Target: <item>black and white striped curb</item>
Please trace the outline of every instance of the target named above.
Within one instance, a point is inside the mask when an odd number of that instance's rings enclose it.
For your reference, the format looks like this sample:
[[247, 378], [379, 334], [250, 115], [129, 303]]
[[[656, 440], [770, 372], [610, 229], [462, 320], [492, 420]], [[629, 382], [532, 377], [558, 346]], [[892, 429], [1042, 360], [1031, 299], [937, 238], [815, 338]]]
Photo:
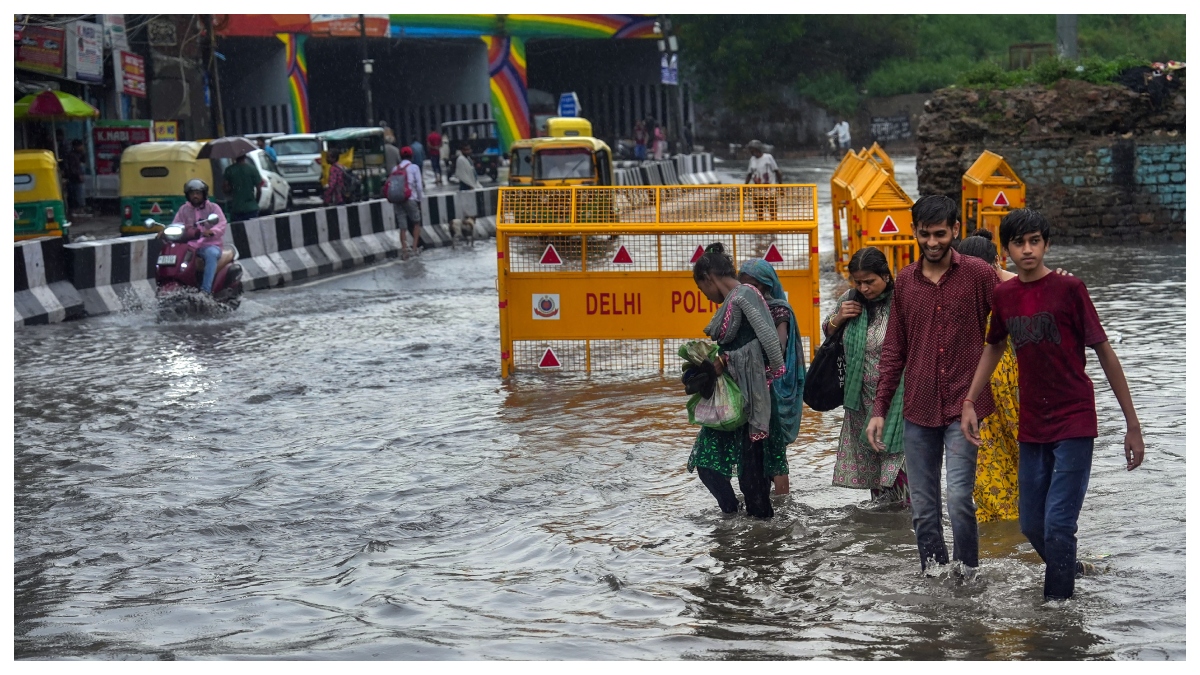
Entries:
[[65, 246], [69, 280], [82, 297], [87, 315], [98, 315], [140, 308], [154, 301], [156, 290], [156, 264], [161, 245], [155, 234], [141, 236], [76, 243]]
[[82, 317], [85, 311], [83, 298], [67, 278], [67, 267], [63, 239], [59, 237], [37, 239], [16, 242], [14, 259], [15, 275], [15, 327], [59, 322], [69, 319]]

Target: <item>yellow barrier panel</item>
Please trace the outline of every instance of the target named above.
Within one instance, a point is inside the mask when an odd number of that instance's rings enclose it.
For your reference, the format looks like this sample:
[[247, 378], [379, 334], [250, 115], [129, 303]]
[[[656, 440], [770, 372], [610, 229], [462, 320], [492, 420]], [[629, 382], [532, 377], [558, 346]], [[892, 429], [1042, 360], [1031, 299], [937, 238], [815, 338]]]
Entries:
[[737, 265], [759, 256], [773, 263], [793, 307], [810, 359], [819, 341], [819, 256], [816, 223], [816, 188], [812, 185], [747, 186], [714, 185], [704, 186], [531, 188], [501, 188], [497, 213], [498, 282], [502, 370], [505, 378], [515, 369], [621, 370], [632, 369], [671, 371], [678, 365], [677, 348], [686, 340], [700, 338], [716, 307], [696, 287], [690, 269], [707, 244], [721, 240]]
[[[980, 228], [990, 230], [999, 249], [999, 222], [1012, 209], [1026, 207], [1026, 185], [1009, 164], [998, 154], [985, 150], [964, 175], [962, 186], [962, 220], [964, 227], [963, 237]], [[999, 250], [1002, 264], [1006, 260], [1005, 250]]]
[[[877, 162], [867, 159], [865, 150], [858, 159], [859, 166], [843, 190], [849, 197], [846, 208], [846, 216], [848, 233], [847, 262], [857, 251], [865, 246], [887, 242], [887, 251], [894, 253], [893, 272], [912, 262], [915, 243], [912, 232], [911, 207], [913, 203], [891, 174], [884, 169]], [[839, 271], [848, 277], [848, 269], [844, 264]]]
[[860, 155], [873, 161], [890, 174], [895, 175], [894, 164], [890, 157], [876, 141], [871, 147], [860, 151]]

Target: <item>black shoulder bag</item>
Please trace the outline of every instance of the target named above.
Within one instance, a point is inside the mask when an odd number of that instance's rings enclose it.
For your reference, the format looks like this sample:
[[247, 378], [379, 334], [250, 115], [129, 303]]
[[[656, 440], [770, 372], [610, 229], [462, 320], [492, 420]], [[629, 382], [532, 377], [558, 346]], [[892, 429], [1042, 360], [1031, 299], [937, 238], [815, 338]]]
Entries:
[[[846, 367], [842, 336], [849, 320], [837, 328], [833, 334], [826, 339], [818, 349], [806, 374], [803, 401], [812, 410], [823, 412], [842, 406], [844, 401], [844, 386]], [[861, 298], [856, 291], [849, 299], [861, 302]]]

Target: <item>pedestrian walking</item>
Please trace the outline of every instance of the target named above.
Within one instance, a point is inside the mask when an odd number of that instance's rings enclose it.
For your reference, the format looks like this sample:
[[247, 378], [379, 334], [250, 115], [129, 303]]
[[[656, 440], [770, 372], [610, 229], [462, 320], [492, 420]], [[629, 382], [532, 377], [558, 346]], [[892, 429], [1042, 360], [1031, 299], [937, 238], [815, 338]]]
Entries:
[[274, 162], [278, 162], [277, 154], [274, 148], [267, 144], [264, 138], [261, 137], [257, 139], [257, 145], [259, 149], [263, 150], [266, 155]]
[[82, 140], [74, 139], [71, 143], [71, 147], [65, 158], [65, 168], [68, 191], [68, 206], [75, 214], [82, 214], [86, 208], [85, 178], [84, 174], [86, 159]]
[[[977, 473], [974, 492], [977, 522], [981, 523], [999, 520], [1016, 520], [1018, 516], [1018, 466], [1019, 454], [1018, 435], [1019, 413], [1018, 384], [1018, 365], [1009, 339], [1001, 359], [990, 380], [995, 411], [981, 421], [979, 431], [981, 439], [977, 456]], [[993, 267], [1000, 283], [1018, 276], [1001, 267], [997, 250], [989, 230], [979, 229], [969, 237], [962, 240], [957, 249], [961, 255], [977, 257]], [[994, 310], [988, 325], [995, 315]]]
[[995, 288], [993, 317], [971, 386], [962, 401], [961, 431], [972, 444], [981, 444], [978, 419], [990, 413], [979, 410], [981, 399], [1010, 338], [1017, 359], [1020, 391], [1024, 400], [1019, 413], [1019, 520], [1021, 529], [1046, 565], [1043, 592], [1047, 601], [1072, 598], [1076, 574], [1087, 573], [1089, 566], [1077, 560], [1077, 522], [1089, 481], [1098, 424], [1093, 383], [1086, 372], [1085, 346], [1093, 349], [1126, 420], [1124, 443], [1127, 470], [1133, 470], [1143, 463], [1145, 447], [1140, 424], [1123, 370], [1106, 336], [1085, 284], [1072, 276], [1052, 273], [1043, 260], [1049, 248], [1050, 227], [1043, 215], [1031, 209], [1016, 209], [1005, 215], [1000, 226], [1000, 241], [1018, 268], [1017, 276]]
[[837, 141], [839, 149], [844, 150], [849, 149], [851, 145], [851, 140], [850, 127], [848, 123], [845, 119], [841, 119], [826, 135], [833, 138]]
[[[941, 476], [943, 461], [946, 467], [947, 503], [953, 534], [953, 559], [963, 564], [962, 575], [973, 579], [978, 568], [978, 529], [973, 498], [977, 452], [960, 430], [961, 405], [983, 347], [983, 341], [997, 276], [991, 267], [979, 259], [961, 255], [950, 246], [961, 228], [956, 202], [942, 195], [922, 196], [912, 207], [913, 230], [921, 251], [920, 258], [896, 274], [891, 310], [880, 365], [880, 378], [866, 436], [877, 452], [885, 452], [885, 421], [903, 375], [905, 387], [902, 394], [904, 426], [903, 441], [913, 520], [922, 571], [932, 562], [946, 565], [949, 561], [942, 528]], [[990, 390], [976, 398], [976, 410], [986, 418], [994, 409]]]
[[805, 380], [805, 360], [803, 343], [800, 338], [794, 310], [786, 299], [786, 293], [773, 267], [760, 257], [746, 260], [741, 267], [738, 279], [741, 283], [755, 286], [766, 302], [777, 332], [785, 363], [784, 375], [772, 382], [770, 387], [772, 412], [769, 434], [764, 447], [764, 471], [773, 481], [775, 494], [787, 494], [790, 490], [786, 447], [797, 439], [803, 408], [802, 396]]
[[464, 142], [456, 159], [455, 168], [455, 175], [459, 182], [460, 190], [478, 190], [483, 188], [478, 180], [474, 163], [472, 159], [472, 149], [469, 143]]
[[385, 137], [384, 151], [385, 159], [385, 168], [389, 175], [400, 164], [401, 160], [400, 150], [395, 144], [395, 139], [391, 138]]
[[443, 182], [442, 175], [441, 153], [443, 140], [440, 134], [435, 130], [429, 132], [426, 138], [426, 147], [430, 161], [432, 170], [435, 176], [435, 184], [440, 186]]
[[[782, 174], [772, 154], [764, 152], [764, 144], [758, 140], [751, 140], [747, 146], [752, 156], [749, 163], [749, 168], [745, 183], [759, 185], [781, 184], [783, 180]], [[751, 191], [751, 202], [759, 220], [762, 220], [765, 214], [769, 213], [772, 221], [777, 220], [777, 195], [775, 189], [756, 190]]]
[[[402, 159], [392, 173], [404, 172], [410, 197], [398, 201], [387, 194], [388, 199], [401, 207], [397, 212], [398, 218], [402, 213], [406, 221], [405, 226], [400, 227], [401, 251], [402, 257], [407, 258], [410, 250], [413, 255], [418, 255], [420, 251], [420, 236], [422, 224], [422, 215], [421, 206], [424, 200], [423, 170], [413, 160], [414, 152], [407, 146], [398, 150]], [[406, 242], [405, 231], [411, 236], [411, 247]]]
[[646, 125], [644, 121], [639, 120], [635, 125], [634, 134], [634, 151], [635, 159], [640, 162], [646, 160], [646, 148], [648, 137], [646, 129]]
[[423, 173], [423, 169], [426, 156], [425, 150], [423, 145], [419, 139], [415, 139], [410, 145], [413, 154], [412, 163], [416, 165], [417, 169]]
[[336, 150], [331, 148], [322, 160], [327, 172], [326, 188], [322, 196], [324, 204], [328, 206], [346, 204], [346, 172], [339, 162]]
[[653, 127], [653, 155], [655, 161], [663, 161], [666, 150], [666, 137], [664, 129], [656, 123]]
[[821, 324], [826, 338], [844, 326], [842, 338], [846, 368], [843, 405], [844, 412], [832, 482], [833, 486], [869, 490], [873, 501], [880, 504], [907, 503], [909, 498], [907, 477], [904, 464], [903, 377], [889, 408], [884, 427], [885, 452], [877, 452], [865, 438], [864, 432], [876, 400], [880, 375], [879, 366], [893, 306], [894, 281], [885, 254], [875, 247], [863, 247], [852, 256], [848, 267], [853, 286], [840, 297], [834, 310]]
[[769, 519], [775, 515], [769, 497], [771, 481], [766, 471], [764, 443], [770, 434], [771, 406], [769, 387], [772, 381], [782, 376], [786, 366], [772, 317], [763, 297], [754, 286], [738, 282], [732, 260], [724, 251], [723, 245], [718, 242], [709, 245], [692, 270], [698, 289], [711, 301], [720, 305], [704, 332], [718, 345], [719, 353], [712, 365], [717, 377], [727, 371], [736, 382], [746, 401], [746, 423], [730, 432], [702, 426], [694, 444], [687, 466], [688, 472], [695, 471], [726, 514], [736, 513], [740, 506], [729, 480], [737, 474], [748, 515]]
[[231, 221], [238, 222], [252, 219], [258, 216], [262, 187], [264, 180], [255, 165], [247, 160], [247, 154], [242, 154], [223, 172], [224, 192], [228, 199]]

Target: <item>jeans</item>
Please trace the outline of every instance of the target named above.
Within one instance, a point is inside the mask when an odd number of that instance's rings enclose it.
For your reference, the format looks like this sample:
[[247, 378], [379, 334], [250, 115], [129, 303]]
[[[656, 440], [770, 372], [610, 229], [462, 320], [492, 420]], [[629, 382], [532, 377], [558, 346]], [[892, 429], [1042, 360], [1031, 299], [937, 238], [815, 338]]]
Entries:
[[1093, 438], [1074, 438], [1051, 443], [1021, 443], [1018, 473], [1020, 528], [1046, 564], [1044, 595], [1045, 599], [1066, 599], [1072, 597], [1074, 589], [1077, 543], [1076, 535], [1078, 518], [1089, 482], [1094, 444]]
[[944, 448], [945, 452], [948, 508], [953, 536], [953, 558], [970, 567], [978, 567], [978, 528], [973, 494], [976, 470], [977, 448], [964, 437], [957, 419], [945, 427], [924, 427], [905, 420], [904, 425], [904, 449], [914, 527], [923, 571], [931, 558], [939, 564], [948, 564], [948, 559], [942, 524], [941, 474]]
[[[742, 428], [744, 434], [740, 464], [741, 474], [738, 479], [740, 488], [744, 496], [748, 515], [763, 518], [772, 518], [774, 514], [770, 499], [771, 479], [765, 475], [764, 464], [764, 441], [749, 442], [749, 426], [745, 424]], [[736, 513], [738, 509], [738, 501], [732, 487], [730, 478], [704, 467], [697, 467], [697, 474], [702, 482], [717, 500], [723, 513]]]
[[201, 290], [211, 294], [213, 284], [217, 270], [218, 261], [221, 254], [221, 248], [215, 245], [203, 246], [197, 251], [197, 255], [203, 259], [205, 264], [203, 272], [203, 278], [201, 286]]

